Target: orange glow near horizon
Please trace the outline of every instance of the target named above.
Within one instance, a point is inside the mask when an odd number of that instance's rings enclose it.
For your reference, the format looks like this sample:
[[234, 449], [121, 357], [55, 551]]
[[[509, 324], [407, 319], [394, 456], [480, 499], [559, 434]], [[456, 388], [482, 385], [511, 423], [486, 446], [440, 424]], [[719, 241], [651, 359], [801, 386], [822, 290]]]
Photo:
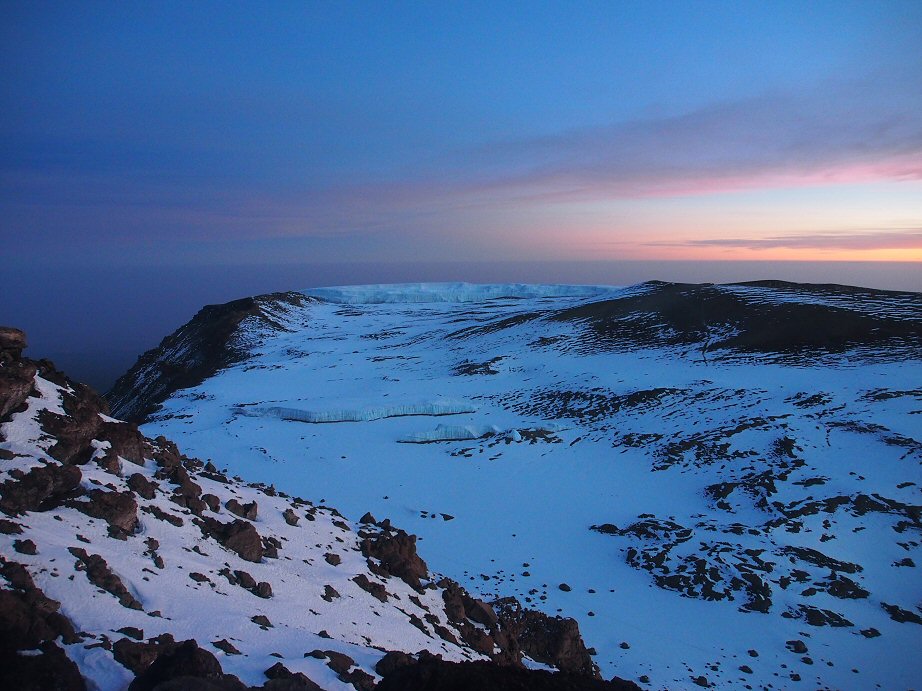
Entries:
[[589, 260], [814, 261], [922, 262], [922, 180], [912, 180], [848, 184], [836, 183], [806, 187], [751, 189], [710, 194], [539, 204], [491, 219], [520, 250], [534, 258]]

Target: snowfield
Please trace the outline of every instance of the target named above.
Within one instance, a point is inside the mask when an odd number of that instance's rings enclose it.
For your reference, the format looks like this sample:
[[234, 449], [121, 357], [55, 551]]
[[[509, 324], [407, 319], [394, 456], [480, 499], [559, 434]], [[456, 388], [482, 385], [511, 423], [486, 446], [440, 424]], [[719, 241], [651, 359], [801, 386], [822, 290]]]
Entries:
[[274, 327], [252, 317], [241, 321], [236, 339], [247, 344], [245, 356], [192, 387], [174, 391], [142, 429], [150, 436], [164, 434], [193, 455], [313, 501], [331, 501], [353, 521], [368, 510], [418, 535], [426, 558], [484, 599], [509, 593], [546, 612], [575, 616], [605, 678], [616, 674], [650, 688], [918, 688], [922, 683], [922, 580], [919, 576], [922, 478], [922, 300], [918, 295], [772, 285], [686, 287], [652, 283], [629, 288], [435, 285], [311, 289], [312, 301], [277, 312]]

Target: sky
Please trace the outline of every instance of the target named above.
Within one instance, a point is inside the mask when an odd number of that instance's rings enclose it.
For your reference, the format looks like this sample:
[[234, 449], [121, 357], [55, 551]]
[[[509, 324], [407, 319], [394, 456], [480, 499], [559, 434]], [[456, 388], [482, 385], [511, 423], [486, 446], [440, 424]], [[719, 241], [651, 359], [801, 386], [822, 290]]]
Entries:
[[462, 3], [4, 2], [0, 27], [0, 222], [7, 253], [109, 264], [228, 264], [244, 262], [547, 259], [783, 259], [922, 260], [922, 2], [466, 2]]
[[[38, 321], [66, 304], [61, 337], [100, 332], [112, 339], [114, 312], [135, 311], [143, 325], [165, 312], [182, 322], [191, 306], [277, 288], [280, 276], [298, 286], [395, 280], [497, 280], [497, 267], [532, 266], [507, 272], [528, 280], [577, 282], [601, 262], [634, 269], [609, 272], [613, 283], [650, 266], [650, 278], [720, 280], [731, 274], [853, 282], [922, 290], [922, 170], [922, 2], [908, 1], [765, 2], [340, 2], [56, 2], [0, 0], [0, 269], [18, 280], [0, 296], [0, 321]], [[104, 311], [98, 304], [101, 289], [129, 297]], [[872, 279], [853, 262], [883, 262]], [[730, 262], [759, 262], [757, 269], [730, 269]], [[181, 288], [157, 284], [158, 271]]]

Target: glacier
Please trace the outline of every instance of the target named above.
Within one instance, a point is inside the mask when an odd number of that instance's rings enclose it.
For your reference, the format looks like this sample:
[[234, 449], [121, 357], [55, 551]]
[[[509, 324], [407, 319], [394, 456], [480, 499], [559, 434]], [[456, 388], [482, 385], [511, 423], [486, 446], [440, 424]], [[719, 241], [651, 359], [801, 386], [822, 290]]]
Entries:
[[339, 304], [449, 303], [479, 302], [504, 298], [527, 299], [563, 297], [583, 297], [605, 295], [618, 289], [611, 286], [601, 286], [510, 284], [477, 284], [461, 282], [434, 283], [380, 284], [312, 288], [303, 291], [307, 296]]

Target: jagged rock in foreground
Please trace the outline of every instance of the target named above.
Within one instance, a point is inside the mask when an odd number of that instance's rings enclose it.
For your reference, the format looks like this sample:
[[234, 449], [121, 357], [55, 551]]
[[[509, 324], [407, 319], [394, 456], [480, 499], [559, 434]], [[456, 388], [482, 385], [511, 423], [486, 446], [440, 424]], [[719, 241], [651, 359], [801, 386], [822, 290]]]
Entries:
[[551, 673], [539, 670], [528, 670], [479, 662], [452, 664], [433, 657], [421, 656], [420, 660], [397, 668], [385, 674], [377, 689], [381, 691], [470, 691], [477, 689], [500, 691], [638, 691], [640, 687], [632, 682], [619, 679], [607, 681], [568, 672]]
[[[334, 509], [294, 497], [274, 488], [227, 477], [212, 464], [184, 456], [170, 440], [145, 438], [133, 425], [109, 418], [106, 402], [85, 386], [72, 382], [49, 362], [21, 358], [22, 332], [0, 328], [0, 467], [0, 650], [0, 687], [23, 689], [225, 689], [373, 689], [382, 676], [376, 667], [388, 652], [412, 665], [418, 657], [440, 656], [439, 673], [451, 675], [459, 662], [481, 661], [469, 685], [450, 688], [477, 688], [482, 679], [506, 679], [492, 668], [515, 669], [514, 678], [534, 688], [607, 688], [571, 685], [583, 679], [596, 685], [597, 670], [586, 657], [577, 675], [556, 675], [524, 668], [538, 663], [521, 654], [532, 645], [490, 607], [452, 581], [434, 575], [417, 553], [415, 538], [383, 521], [354, 526]], [[567, 650], [578, 636], [573, 620], [554, 647]], [[533, 613], [549, 632], [561, 621]]]

